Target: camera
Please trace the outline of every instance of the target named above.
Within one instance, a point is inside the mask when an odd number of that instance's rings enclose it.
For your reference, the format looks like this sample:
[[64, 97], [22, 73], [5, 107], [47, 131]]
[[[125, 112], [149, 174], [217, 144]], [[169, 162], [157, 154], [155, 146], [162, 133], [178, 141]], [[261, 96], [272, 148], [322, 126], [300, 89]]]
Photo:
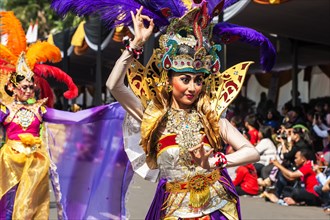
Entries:
[[286, 132], [284, 132], [278, 131], [277, 134], [277, 138], [286, 139], [287, 139], [287, 135]]

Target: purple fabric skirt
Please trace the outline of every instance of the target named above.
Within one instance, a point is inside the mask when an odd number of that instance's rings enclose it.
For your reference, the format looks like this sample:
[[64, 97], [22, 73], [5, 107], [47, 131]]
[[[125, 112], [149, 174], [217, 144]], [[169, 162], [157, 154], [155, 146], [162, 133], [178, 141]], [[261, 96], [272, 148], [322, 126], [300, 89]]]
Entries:
[[14, 203], [16, 192], [18, 185], [16, 185], [11, 189], [1, 198], [0, 203], [0, 219], [3, 220], [10, 220], [12, 219], [12, 215], [13, 211]]
[[[161, 217], [165, 215], [164, 214], [161, 210], [164, 201], [165, 201], [169, 194], [165, 189], [165, 185], [167, 181], [166, 179], [161, 179], [158, 184], [154, 198], [152, 202], [149, 210], [145, 219], [148, 220], [161, 219]], [[241, 219], [240, 205], [239, 198], [236, 192], [235, 187], [228, 173], [226, 168], [222, 169], [221, 170], [221, 175], [220, 180], [224, 182], [228, 182], [229, 186], [226, 184], [223, 185], [228, 193], [230, 193], [237, 201], [236, 207], [238, 212], [239, 219]], [[227, 219], [224, 214], [218, 210], [211, 213], [210, 214], [211, 219], [214, 220], [227, 220]]]

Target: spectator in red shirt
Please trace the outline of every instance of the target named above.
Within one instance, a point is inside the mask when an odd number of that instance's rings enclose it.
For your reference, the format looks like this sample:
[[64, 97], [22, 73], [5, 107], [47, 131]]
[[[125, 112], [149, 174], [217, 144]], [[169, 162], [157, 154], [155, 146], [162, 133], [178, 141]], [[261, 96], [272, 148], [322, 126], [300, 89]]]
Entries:
[[252, 164], [248, 164], [243, 166], [239, 166], [236, 170], [236, 176], [235, 180], [233, 180], [234, 185], [236, 186], [236, 190], [239, 196], [240, 195], [257, 195], [259, 192], [259, 188], [257, 178], [257, 173], [255, 168]]
[[258, 130], [259, 127], [257, 121], [256, 116], [253, 114], [249, 115], [247, 115], [244, 120], [244, 126], [248, 129], [248, 133], [250, 136], [250, 140], [251, 144], [255, 146], [259, 141]]
[[[295, 163], [298, 168], [296, 171], [292, 171], [286, 168], [282, 165], [276, 160], [272, 161], [272, 162], [282, 173], [285, 178], [292, 181], [296, 179], [300, 179], [303, 184], [304, 182], [304, 187], [295, 187], [293, 188], [290, 196], [284, 198], [283, 202], [288, 205], [303, 204], [314, 206], [321, 206], [321, 201], [318, 195], [315, 191], [313, 187], [319, 184], [316, 178], [316, 174], [313, 170], [312, 165], [312, 161], [311, 159], [313, 156], [312, 152], [308, 149], [304, 148], [297, 151], [295, 155]], [[280, 202], [276, 195], [270, 193], [266, 193], [266, 195], [271, 201], [276, 202]]]

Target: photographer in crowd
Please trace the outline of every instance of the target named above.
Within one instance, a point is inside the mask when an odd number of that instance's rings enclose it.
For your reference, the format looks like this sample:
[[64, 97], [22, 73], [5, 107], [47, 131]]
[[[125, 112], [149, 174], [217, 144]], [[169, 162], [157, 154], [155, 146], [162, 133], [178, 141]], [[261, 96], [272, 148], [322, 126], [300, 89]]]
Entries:
[[[277, 135], [277, 140], [280, 144], [279, 146], [279, 150], [281, 153], [280, 157], [282, 161], [281, 165], [286, 169], [294, 172], [297, 168], [295, 162], [295, 156], [297, 152], [303, 149], [310, 149], [309, 143], [304, 138], [308, 136], [307, 133], [308, 131], [302, 127], [296, 126], [297, 127], [287, 129], [283, 127], [282, 128], [278, 136]], [[285, 177], [280, 169], [277, 175], [277, 180], [275, 184], [275, 192], [278, 197], [282, 195], [283, 191], [286, 186], [294, 186], [296, 183], [296, 179], [291, 180]], [[315, 159], [314, 155], [310, 156]]]
[[271, 162], [278, 168], [280, 172], [286, 180], [292, 181], [296, 180], [300, 182], [291, 187], [287, 187], [287, 190], [280, 194], [276, 193], [277, 194], [267, 193], [269, 192], [264, 193], [266, 197], [270, 199], [273, 202], [278, 203], [284, 205], [302, 205], [321, 206], [321, 200], [318, 194], [315, 192], [314, 187], [318, 185], [316, 174], [313, 170], [314, 159], [313, 153], [311, 150], [304, 148], [297, 151], [295, 155], [295, 164], [297, 167], [297, 171], [292, 171], [286, 168], [280, 163], [276, 160]]

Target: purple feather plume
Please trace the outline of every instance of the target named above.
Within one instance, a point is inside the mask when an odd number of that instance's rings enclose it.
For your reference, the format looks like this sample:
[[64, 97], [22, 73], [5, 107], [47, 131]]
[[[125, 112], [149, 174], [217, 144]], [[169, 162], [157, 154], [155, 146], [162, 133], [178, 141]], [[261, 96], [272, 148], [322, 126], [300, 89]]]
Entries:
[[[101, 15], [102, 20], [106, 23], [109, 28], [117, 26], [121, 24], [127, 25], [131, 24], [132, 20], [131, 21], [130, 11], [136, 12], [135, 11], [140, 8], [141, 4], [138, 0], [74, 0], [52, 0], [52, 7], [59, 15], [64, 15], [71, 11], [79, 16], [87, 16], [95, 13]], [[169, 23], [168, 19], [164, 17], [161, 13], [157, 13], [154, 11], [149, 9], [148, 6], [145, 6], [142, 13], [154, 19], [154, 22], [157, 27], [163, 27], [168, 25]], [[117, 17], [121, 17], [120, 21]]]
[[228, 7], [234, 4], [240, 0], [203, 0], [207, 2], [207, 6], [209, 15], [212, 16], [212, 13], [217, 6], [217, 5], [223, 1], [224, 1], [224, 5], [222, 10], [223, 10]]
[[178, 17], [182, 17], [185, 13], [187, 10], [186, 6], [184, 4], [181, 0], [137, 0], [140, 4], [148, 8], [148, 9], [158, 13], [162, 13], [161, 10], [162, 9], [168, 9], [166, 10], [171, 13], [167, 14], [169, 15], [169, 18]]
[[253, 46], [259, 46], [260, 48], [261, 57], [260, 62], [262, 66], [264, 71], [270, 71], [275, 64], [276, 54], [275, 49], [269, 39], [259, 32], [252, 29], [231, 24], [227, 23], [219, 23], [214, 26], [213, 31], [213, 38], [214, 42], [219, 43], [226, 43], [224, 44], [230, 43], [234, 40], [239, 40], [243, 42], [247, 43]]
[[237, 2], [241, 0], [225, 0], [224, 9], [225, 9], [230, 6], [236, 3]]

